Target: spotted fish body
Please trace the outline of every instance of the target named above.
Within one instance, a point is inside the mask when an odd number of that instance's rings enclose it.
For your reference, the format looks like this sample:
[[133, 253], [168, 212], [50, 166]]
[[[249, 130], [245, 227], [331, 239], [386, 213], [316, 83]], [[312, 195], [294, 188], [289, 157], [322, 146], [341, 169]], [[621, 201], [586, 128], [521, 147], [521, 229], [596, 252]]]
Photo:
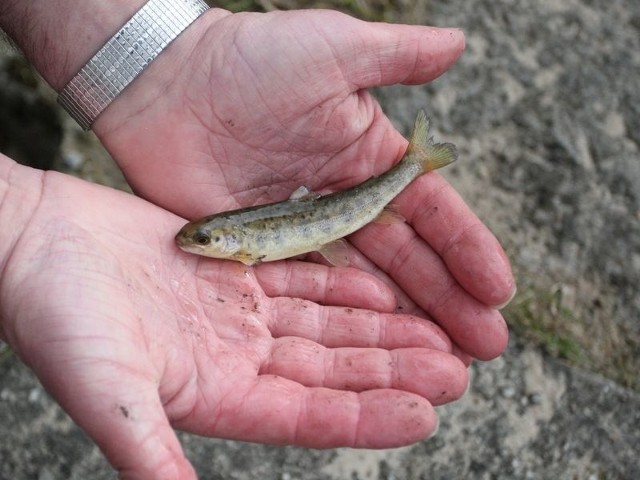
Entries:
[[289, 200], [215, 214], [185, 225], [176, 236], [176, 244], [184, 251], [206, 256], [240, 261], [248, 265], [287, 258], [318, 250], [333, 264], [341, 265], [340, 239], [352, 233], [379, 217], [385, 212], [385, 207], [418, 176], [451, 163], [457, 159], [455, 145], [448, 143], [434, 144], [428, 136], [429, 122], [422, 110], [417, 116], [409, 146], [402, 159], [392, 168], [380, 176], [374, 177], [347, 190], [322, 196], [313, 193], [302, 187], [295, 192]]

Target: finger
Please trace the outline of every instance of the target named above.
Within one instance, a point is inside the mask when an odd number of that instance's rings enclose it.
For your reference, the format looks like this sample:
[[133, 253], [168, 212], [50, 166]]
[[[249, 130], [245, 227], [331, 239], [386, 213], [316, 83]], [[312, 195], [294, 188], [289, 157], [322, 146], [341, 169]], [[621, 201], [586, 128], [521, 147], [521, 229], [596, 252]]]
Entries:
[[493, 306], [502, 306], [510, 300], [515, 293], [515, 282], [508, 259], [496, 238], [468, 207], [456, 191], [440, 175], [433, 173], [419, 178], [395, 200], [403, 215], [423, 239], [438, 253], [459, 283], [470, 293], [483, 303]]
[[387, 388], [396, 389], [417, 394], [427, 399], [432, 405], [439, 405], [459, 398], [467, 388], [468, 377], [465, 366], [455, 356], [438, 351], [424, 348], [406, 348], [391, 350], [372, 348], [341, 348], [329, 349], [309, 340], [293, 337], [287, 337], [276, 340], [269, 359], [262, 365], [260, 373], [280, 375], [308, 386], [357, 391]]
[[[430, 320], [426, 320], [428, 316], [425, 311], [416, 304], [395, 281], [374, 263], [365, 256], [357, 249], [348, 243], [348, 249], [347, 254], [349, 265], [364, 271], [376, 277], [391, 289], [395, 294], [397, 301], [396, 313], [408, 314], [414, 317], [419, 317], [418, 325], [421, 326], [424, 321], [433, 324]], [[473, 359], [470, 355], [454, 344], [447, 340], [447, 343], [452, 345], [451, 353], [460, 359], [466, 367], [471, 365]], [[440, 348], [433, 342], [429, 347], [426, 343], [422, 344], [410, 344], [406, 343], [402, 344], [387, 345], [382, 348], [398, 348], [414, 346], [421, 346], [447, 351]], [[309, 337], [298, 331], [290, 330], [292, 331], [281, 330], [279, 336], [283, 336], [287, 335], [298, 336], [318, 341], [318, 339]], [[424, 342], [418, 331], [417, 336], [415, 330], [407, 331], [403, 337], [405, 340], [415, 338], [417, 342]], [[312, 255], [308, 257], [321, 263], [326, 261], [319, 255]], [[350, 346], [347, 344], [336, 344], [328, 345], [324, 342], [318, 342], [328, 346]], [[356, 345], [352, 344], [351, 346], [374, 346], [372, 345]]]
[[297, 261], [263, 263], [254, 269], [257, 278], [267, 295], [273, 297], [289, 297], [302, 298], [327, 305], [342, 305], [357, 308], [362, 308], [385, 312], [392, 312], [396, 306], [396, 300], [393, 291], [373, 276], [353, 268], [334, 268], [313, 263]]
[[434, 349], [451, 353], [451, 343], [447, 335], [434, 323], [428, 320], [409, 315], [390, 314], [358, 309], [320, 306], [312, 302], [284, 297], [274, 299], [271, 306], [274, 311], [269, 329], [274, 337], [301, 337], [328, 347], [376, 347], [390, 349], [409, 347], [420, 347]]
[[[440, 257], [406, 224], [383, 225], [372, 224], [350, 237], [350, 241], [358, 248], [363, 251], [395, 280], [445, 331], [456, 344], [469, 354], [480, 359], [486, 360], [496, 357], [504, 351], [508, 338], [508, 332], [504, 320], [498, 311], [480, 302], [457, 283]], [[389, 238], [393, 238], [393, 248], [390, 248]]]
[[335, 35], [335, 24], [326, 25], [333, 33], [326, 33], [345, 76], [355, 90], [372, 87], [399, 83], [412, 84], [421, 84], [435, 79], [447, 70], [459, 58], [465, 47], [464, 33], [458, 29], [439, 28], [423, 26], [395, 25], [382, 23], [368, 23], [349, 19], [351, 25], [346, 25], [342, 35]]
[[473, 360], [473, 357], [472, 357], [467, 353], [459, 348], [457, 345], [453, 344], [452, 347], [452, 351], [451, 353], [457, 357], [466, 367], [468, 367], [472, 364]]
[[[346, 248], [345, 252], [347, 261], [349, 267], [357, 269], [367, 273], [377, 279], [389, 288], [394, 295], [396, 303], [395, 312], [408, 314], [420, 317], [426, 318], [425, 312], [417, 306], [398, 284], [373, 262], [350, 243], [346, 241]], [[326, 259], [319, 254], [313, 253], [307, 256], [307, 259], [330, 267]], [[381, 311], [381, 310], [370, 307], [362, 307]]]
[[423, 398], [415, 394], [385, 389], [358, 393], [332, 390], [325, 388], [308, 388], [290, 380], [278, 376], [260, 375], [251, 389], [239, 392], [232, 398], [227, 399], [214, 424], [201, 426], [202, 434], [273, 444], [289, 444], [317, 448], [331, 448], [344, 446], [363, 448], [391, 448], [411, 444], [433, 433], [437, 427], [437, 418], [433, 407]]
[[[153, 408], [148, 402], [144, 404], [130, 402], [128, 407], [122, 404], [118, 405], [116, 415], [120, 414], [123, 418], [120, 425], [104, 439], [96, 437], [111, 464], [119, 471], [119, 479], [124, 480], [137, 480], [146, 478], [163, 479], [169, 480], [176, 479], [195, 480], [197, 475], [194, 469], [186, 458], [172, 428], [163, 412], [161, 403], [157, 400]], [[139, 395], [140, 390], [132, 391]], [[131, 427], [132, 422], [137, 425]], [[141, 385], [137, 384], [138, 390]]]

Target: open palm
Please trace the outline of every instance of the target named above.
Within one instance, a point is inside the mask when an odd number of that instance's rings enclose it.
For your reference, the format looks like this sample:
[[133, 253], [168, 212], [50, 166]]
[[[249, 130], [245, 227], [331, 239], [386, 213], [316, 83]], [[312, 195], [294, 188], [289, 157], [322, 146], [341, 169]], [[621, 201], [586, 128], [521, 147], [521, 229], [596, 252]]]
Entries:
[[[218, 9], [209, 12], [189, 29], [134, 82], [97, 121], [95, 130], [122, 168], [135, 191], [155, 203], [190, 219], [219, 211], [286, 198], [303, 183], [318, 191], [331, 191], [353, 185], [389, 168], [403, 153], [406, 143], [365, 88], [398, 82], [423, 83], [441, 74], [455, 61], [464, 48], [464, 37], [458, 31], [367, 23], [330, 11], [275, 12], [267, 14], [232, 14]], [[351, 237], [353, 265], [375, 273], [393, 288], [404, 311], [434, 318], [466, 353], [485, 360], [500, 354], [506, 345], [507, 331], [501, 315], [491, 307], [507, 301], [514, 287], [508, 262], [496, 240], [441, 177], [432, 173], [413, 183], [396, 201], [408, 224], [367, 228]]]
[[[434, 30], [430, 38], [418, 29], [408, 41], [418, 42], [407, 52], [394, 51], [394, 26], [375, 26], [329, 11], [283, 12], [225, 15], [216, 10], [184, 34], [199, 39], [187, 56], [177, 48], [155, 63], [98, 122], [95, 130], [114, 153], [135, 189], [185, 215], [203, 215], [215, 207], [224, 209], [285, 198], [302, 183], [317, 188], [340, 188], [385, 170], [397, 160], [407, 144], [380, 111], [377, 102], [362, 88], [402, 80], [427, 81], [442, 73], [460, 54], [464, 45], [461, 36]], [[154, 97], [148, 93], [140, 98], [136, 90], [147, 89], [156, 74], [165, 80]], [[436, 51], [422, 59], [417, 57], [421, 44]], [[370, 58], [373, 47], [379, 49], [375, 62]], [[126, 107], [126, 118], [122, 118], [117, 106]], [[192, 189], [188, 197], [175, 190]], [[407, 72], [407, 63], [416, 72]]]
[[453, 400], [464, 392], [467, 378], [464, 366], [452, 353], [450, 340], [435, 324], [407, 315], [392, 314], [396, 298], [374, 277], [355, 269], [337, 269], [301, 262], [280, 262], [252, 269], [233, 262], [204, 260], [180, 252], [173, 243], [173, 233], [184, 220], [138, 198], [57, 174], [41, 174], [15, 165], [16, 177], [27, 178], [25, 191], [38, 200], [4, 267], [1, 299], [4, 336], [66, 410], [97, 441], [113, 465], [127, 478], [193, 478], [194, 473], [183, 455], [170, 425], [199, 434], [256, 441], [324, 447], [347, 445], [366, 447], [391, 447], [416, 441], [434, 430], [437, 421], [431, 405]]

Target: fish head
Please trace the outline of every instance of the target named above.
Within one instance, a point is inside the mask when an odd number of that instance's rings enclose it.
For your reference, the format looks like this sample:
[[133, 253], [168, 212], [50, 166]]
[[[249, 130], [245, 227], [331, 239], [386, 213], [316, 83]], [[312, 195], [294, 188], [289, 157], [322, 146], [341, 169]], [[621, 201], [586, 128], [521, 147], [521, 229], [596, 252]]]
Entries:
[[231, 226], [221, 226], [217, 227], [206, 223], [196, 222], [198, 223], [189, 223], [182, 228], [176, 235], [175, 240], [178, 247], [183, 251], [209, 257], [224, 259], [232, 258], [241, 248], [242, 244], [241, 237], [241, 233], [235, 228]]

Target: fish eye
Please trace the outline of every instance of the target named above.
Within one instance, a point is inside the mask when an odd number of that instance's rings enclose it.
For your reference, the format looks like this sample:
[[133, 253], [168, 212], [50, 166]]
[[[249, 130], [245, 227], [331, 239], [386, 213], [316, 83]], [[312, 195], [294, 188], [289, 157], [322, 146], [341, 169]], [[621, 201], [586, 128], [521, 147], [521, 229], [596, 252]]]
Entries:
[[210, 240], [210, 238], [207, 234], [200, 232], [199, 232], [194, 235], [194, 242], [200, 245], [205, 245], [209, 244]]

